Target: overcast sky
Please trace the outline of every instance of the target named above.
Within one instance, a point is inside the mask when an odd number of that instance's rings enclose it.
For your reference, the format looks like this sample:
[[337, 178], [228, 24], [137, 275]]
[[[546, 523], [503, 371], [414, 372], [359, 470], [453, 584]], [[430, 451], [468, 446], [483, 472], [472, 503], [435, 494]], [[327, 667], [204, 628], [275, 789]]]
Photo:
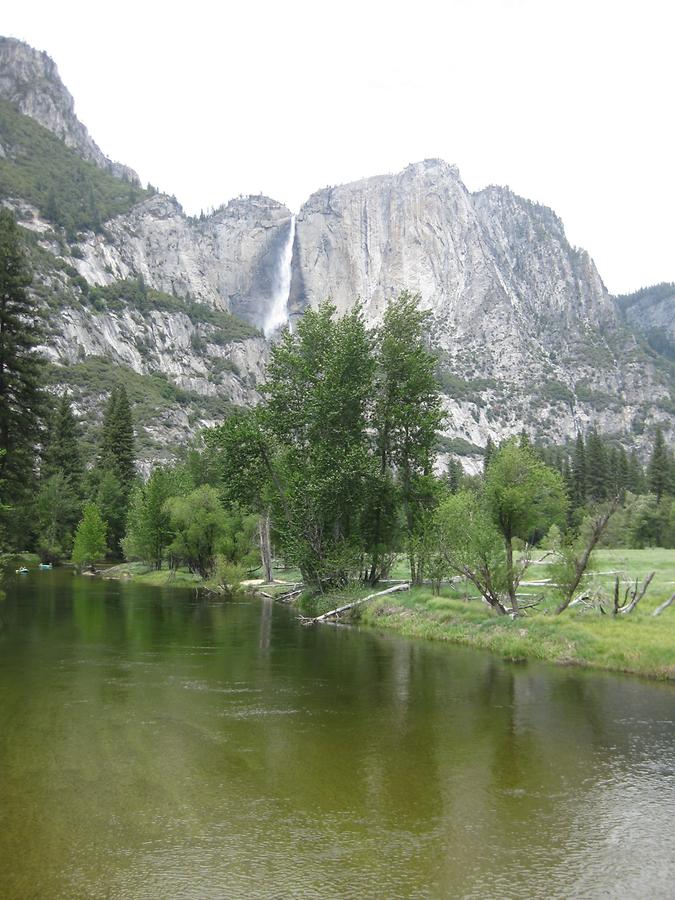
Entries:
[[401, 169], [410, 162], [437, 156], [457, 165], [470, 190], [497, 183], [554, 208], [563, 219], [570, 241], [590, 251], [610, 291], [620, 293], [663, 280], [675, 281], [674, 66], [675, 3], [670, 0], [465, 0], [386, 2], [262, 2], [258, 0], [177, 3], [118, 0], [113, 4], [59, 0], [6, 0], [0, 20], [0, 32], [20, 38], [52, 55], [75, 101], [77, 114], [106, 154], [135, 168], [142, 178], [175, 195], [189, 213], [216, 206], [238, 194], [263, 192], [297, 210], [311, 192], [325, 186]]

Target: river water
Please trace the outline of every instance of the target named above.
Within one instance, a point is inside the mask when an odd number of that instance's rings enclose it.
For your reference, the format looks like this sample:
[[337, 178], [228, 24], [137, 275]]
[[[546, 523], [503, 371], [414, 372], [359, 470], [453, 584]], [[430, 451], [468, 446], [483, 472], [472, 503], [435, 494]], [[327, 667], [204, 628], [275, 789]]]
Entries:
[[189, 592], [94, 580], [59, 571], [9, 577], [0, 610], [0, 898], [262, 898], [465, 897], [469, 898], [672, 897], [675, 883], [675, 741], [674, 686], [537, 664], [515, 666], [474, 651], [345, 628], [300, 626], [289, 609], [256, 600], [213, 603]]

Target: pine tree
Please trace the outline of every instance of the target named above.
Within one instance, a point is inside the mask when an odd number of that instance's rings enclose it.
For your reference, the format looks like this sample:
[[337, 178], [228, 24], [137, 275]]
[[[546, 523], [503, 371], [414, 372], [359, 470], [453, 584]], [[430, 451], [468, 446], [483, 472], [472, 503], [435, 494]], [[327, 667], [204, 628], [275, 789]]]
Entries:
[[121, 541], [126, 531], [127, 511], [130, 497], [135, 481], [135, 446], [133, 423], [129, 401], [124, 386], [117, 386], [112, 391], [104, 413], [101, 438], [96, 469], [91, 479], [94, 485], [92, 492], [108, 524], [108, 544], [111, 552], [117, 556], [120, 552]]
[[487, 472], [489, 465], [495, 451], [495, 447], [491, 437], [488, 436], [484, 451], [483, 471]]
[[662, 498], [670, 489], [670, 459], [661, 427], [657, 426], [656, 428], [652, 453], [649, 463], [647, 473], [648, 482], [650, 491], [656, 496], [657, 503], [660, 503]]
[[98, 468], [104, 471], [111, 471], [119, 481], [127, 495], [131, 489], [135, 475], [135, 440], [131, 410], [126, 390], [123, 385], [113, 388], [104, 413], [101, 440], [98, 459]]
[[618, 452], [616, 472], [616, 491], [621, 503], [624, 503], [626, 492], [628, 488], [629, 470], [628, 458], [624, 447], [620, 446]]
[[114, 461], [113, 469], [127, 494], [130, 492], [136, 474], [135, 463], [135, 443], [133, 423], [131, 409], [126, 390], [123, 385], [119, 388], [114, 412], [114, 422], [112, 432], [112, 450]]
[[607, 456], [603, 441], [595, 428], [589, 434], [586, 441], [586, 469], [587, 493], [588, 499], [598, 503], [608, 497], [608, 467]]
[[81, 496], [84, 470], [81, 453], [79, 428], [78, 423], [73, 414], [68, 396], [64, 393], [60, 400], [50, 425], [41, 468], [41, 476], [43, 480], [60, 473], [70, 485], [77, 496]]
[[7, 209], [0, 209], [0, 480], [4, 480], [3, 499], [12, 509], [3, 511], [2, 518], [8, 543], [25, 540], [27, 520], [19, 525], [20, 519], [28, 514], [27, 491], [33, 479], [44, 411], [44, 397], [41, 386], [41, 362], [36, 350], [41, 338], [40, 317], [36, 304], [28, 290], [32, 277], [21, 243], [20, 234], [14, 218]]
[[587, 496], [587, 473], [585, 445], [583, 435], [579, 433], [576, 439], [575, 447], [572, 464], [572, 504], [577, 510], [585, 505]]
[[628, 459], [627, 484], [627, 489], [632, 493], [636, 495], [640, 495], [646, 492], [646, 481], [644, 471], [635, 450], [633, 450]]
[[448, 488], [452, 494], [456, 494], [460, 489], [463, 476], [463, 468], [460, 462], [454, 458], [450, 458], [447, 468], [447, 473], [446, 477]]

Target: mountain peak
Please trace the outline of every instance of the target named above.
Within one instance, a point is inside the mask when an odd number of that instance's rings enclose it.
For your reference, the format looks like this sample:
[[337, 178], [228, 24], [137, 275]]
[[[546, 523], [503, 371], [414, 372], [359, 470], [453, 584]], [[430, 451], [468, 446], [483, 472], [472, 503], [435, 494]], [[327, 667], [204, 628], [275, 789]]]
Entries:
[[48, 130], [83, 157], [114, 176], [137, 185], [141, 183], [138, 176], [132, 169], [112, 161], [104, 155], [75, 114], [73, 97], [62, 82], [55, 63], [48, 55], [15, 38], [0, 37], [0, 98], [7, 100], [23, 114], [31, 118]]

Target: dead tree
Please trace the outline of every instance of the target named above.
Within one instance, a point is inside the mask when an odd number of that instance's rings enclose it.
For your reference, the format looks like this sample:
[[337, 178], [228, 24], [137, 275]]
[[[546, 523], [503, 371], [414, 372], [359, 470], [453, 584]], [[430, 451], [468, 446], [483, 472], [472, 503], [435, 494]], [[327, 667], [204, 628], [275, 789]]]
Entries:
[[617, 509], [619, 502], [618, 496], [612, 502], [608, 509], [603, 513], [597, 515], [591, 524], [591, 533], [581, 554], [577, 555], [571, 547], [561, 553], [563, 565], [568, 569], [568, 576], [565, 583], [562, 573], [558, 575], [557, 580], [563, 594], [563, 599], [556, 610], [556, 615], [560, 614], [569, 606], [573, 599], [576, 591], [587, 569], [591, 555], [606, 528], [611, 517]]
[[637, 578], [636, 578], [634, 586], [626, 588], [624, 603], [621, 607], [616, 607], [616, 603], [617, 591], [615, 590], [615, 614], [628, 614], [632, 612], [643, 598], [656, 572], [652, 571], [645, 579], [641, 587]]

